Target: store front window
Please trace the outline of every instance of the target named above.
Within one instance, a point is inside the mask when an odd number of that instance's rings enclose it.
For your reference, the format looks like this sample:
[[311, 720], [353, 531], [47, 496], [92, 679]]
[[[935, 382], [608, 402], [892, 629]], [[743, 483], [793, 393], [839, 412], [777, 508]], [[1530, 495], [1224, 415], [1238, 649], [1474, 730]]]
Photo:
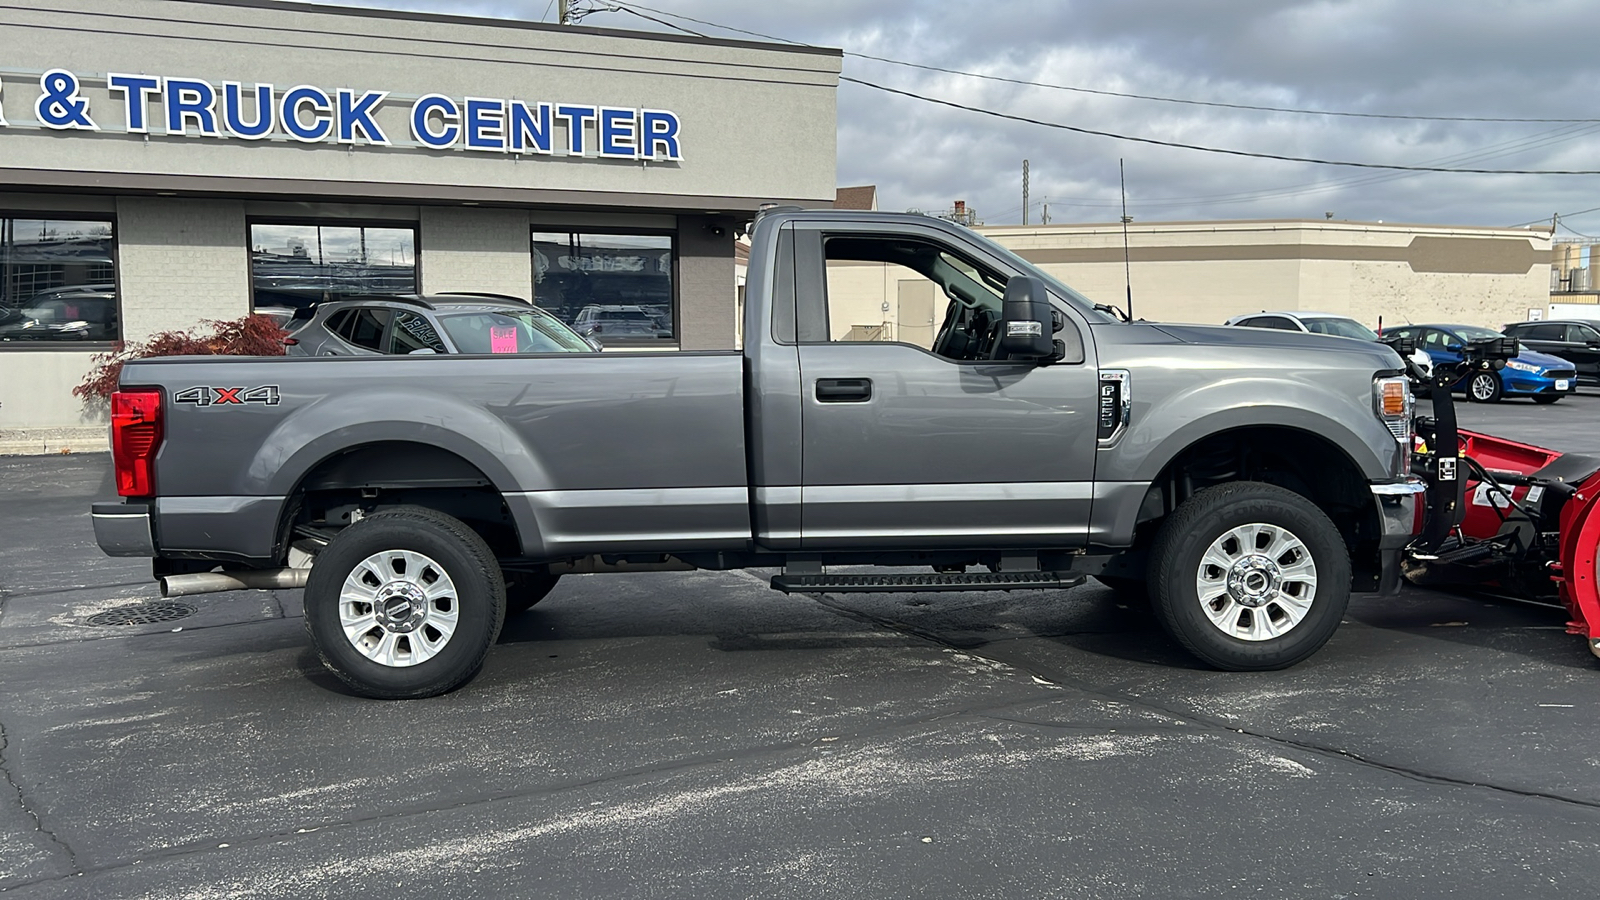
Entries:
[[412, 226], [266, 222], [250, 223], [252, 301], [255, 311], [286, 319], [296, 310], [319, 302], [363, 296], [417, 293], [416, 230]]
[[114, 258], [114, 228], [109, 220], [0, 216], [0, 346], [83, 343], [114, 341], [120, 337]]
[[674, 294], [674, 239], [669, 235], [622, 234], [568, 231], [533, 231], [532, 238], [534, 301], [579, 332], [606, 345], [658, 343], [677, 339]]

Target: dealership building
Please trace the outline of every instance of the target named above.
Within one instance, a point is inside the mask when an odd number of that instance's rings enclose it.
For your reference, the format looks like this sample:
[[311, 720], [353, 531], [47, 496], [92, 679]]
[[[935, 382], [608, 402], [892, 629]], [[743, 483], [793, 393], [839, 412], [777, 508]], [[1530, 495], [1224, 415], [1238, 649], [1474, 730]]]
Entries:
[[163, 331], [361, 294], [485, 292], [528, 298], [567, 320], [619, 307], [649, 323], [615, 343], [638, 349], [718, 349], [736, 344], [735, 231], [763, 203], [831, 206], [835, 195], [835, 103], [841, 57], [839, 51], [594, 28], [248, 0], [41, 0], [0, 17], [0, 322], [0, 447], [103, 449], [103, 415], [72, 396], [98, 352]]

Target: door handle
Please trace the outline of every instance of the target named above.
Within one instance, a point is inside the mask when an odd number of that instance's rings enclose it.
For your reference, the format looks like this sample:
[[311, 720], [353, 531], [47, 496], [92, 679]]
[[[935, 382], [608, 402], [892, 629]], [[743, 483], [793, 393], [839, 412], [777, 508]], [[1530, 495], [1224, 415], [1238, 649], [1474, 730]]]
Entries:
[[819, 402], [828, 403], [863, 402], [871, 401], [872, 393], [872, 381], [867, 378], [825, 378], [816, 380], [815, 395]]

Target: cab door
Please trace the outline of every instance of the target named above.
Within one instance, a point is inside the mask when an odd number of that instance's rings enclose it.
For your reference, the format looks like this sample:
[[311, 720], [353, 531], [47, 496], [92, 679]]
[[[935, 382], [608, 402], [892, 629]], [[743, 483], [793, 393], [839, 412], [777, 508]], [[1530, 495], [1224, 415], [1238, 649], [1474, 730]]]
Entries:
[[[1058, 335], [1070, 349], [1066, 361], [1051, 365], [991, 358], [986, 342], [997, 329], [999, 305], [1006, 279], [1019, 273], [975, 244], [959, 245], [939, 231], [874, 233], [870, 225], [808, 223], [795, 229], [796, 272], [823, 272], [825, 277], [797, 279], [796, 309], [801, 400], [801, 548], [1078, 547], [1086, 542], [1092, 501], [1098, 379], [1089, 329], [1067, 303], [1055, 301], [1065, 325]], [[900, 298], [920, 298], [932, 291], [936, 312], [936, 327], [907, 334], [896, 330]]]

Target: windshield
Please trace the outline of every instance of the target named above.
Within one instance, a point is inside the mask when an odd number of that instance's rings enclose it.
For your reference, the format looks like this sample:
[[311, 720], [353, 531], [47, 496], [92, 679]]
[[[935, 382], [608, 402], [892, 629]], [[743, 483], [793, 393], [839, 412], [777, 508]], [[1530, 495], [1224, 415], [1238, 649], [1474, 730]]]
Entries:
[[1468, 341], [1474, 341], [1489, 338], [1501, 338], [1503, 335], [1490, 329], [1474, 326], [1456, 326], [1451, 329], [1462, 339]]
[[540, 310], [502, 311], [444, 314], [439, 317], [445, 331], [462, 354], [521, 354], [567, 352], [590, 352], [593, 348], [573, 331], [550, 315]]
[[1334, 318], [1307, 319], [1301, 319], [1306, 328], [1313, 333], [1374, 341], [1379, 339], [1376, 333], [1360, 323], [1350, 319]]
[[1096, 308], [1097, 304], [1007, 248], [992, 240], [984, 240], [984, 247], [992, 253], [1005, 259], [1024, 272], [1044, 280], [1050, 290], [1074, 305], [1079, 313], [1092, 323], [1113, 322], [1121, 321], [1114, 316]]

